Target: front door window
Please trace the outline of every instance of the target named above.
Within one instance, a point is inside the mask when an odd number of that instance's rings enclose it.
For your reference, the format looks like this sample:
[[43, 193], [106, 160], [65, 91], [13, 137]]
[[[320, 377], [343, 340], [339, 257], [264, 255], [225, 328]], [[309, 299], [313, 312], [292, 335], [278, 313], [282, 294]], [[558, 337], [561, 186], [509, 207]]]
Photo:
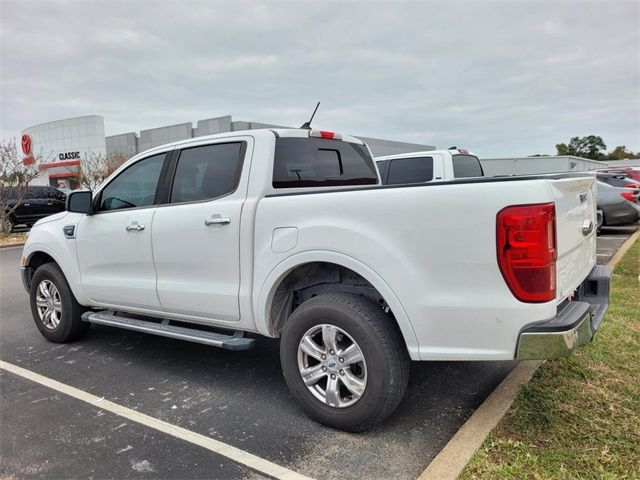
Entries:
[[105, 211], [141, 207], [154, 205], [157, 186], [166, 154], [162, 153], [142, 160], [129, 167], [109, 183], [101, 192], [97, 211]]

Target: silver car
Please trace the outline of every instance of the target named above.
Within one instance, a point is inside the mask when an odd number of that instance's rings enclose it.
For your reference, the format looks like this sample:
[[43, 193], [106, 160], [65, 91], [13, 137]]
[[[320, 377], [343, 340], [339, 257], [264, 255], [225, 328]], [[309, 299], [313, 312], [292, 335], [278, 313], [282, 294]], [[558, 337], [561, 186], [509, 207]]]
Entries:
[[597, 208], [602, 211], [604, 226], [609, 226], [636, 223], [640, 218], [640, 207], [637, 202], [640, 195], [640, 189], [634, 189], [614, 187], [604, 182], [598, 181], [598, 189]]

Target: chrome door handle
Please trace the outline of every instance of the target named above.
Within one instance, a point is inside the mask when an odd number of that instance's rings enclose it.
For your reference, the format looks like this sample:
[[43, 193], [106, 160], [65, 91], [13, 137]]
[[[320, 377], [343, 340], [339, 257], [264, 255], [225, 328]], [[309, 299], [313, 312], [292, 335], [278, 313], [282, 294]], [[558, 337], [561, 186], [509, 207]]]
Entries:
[[223, 225], [230, 224], [231, 222], [231, 218], [227, 217], [223, 217], [218, 215], [219, 216], [213, 216], [210, 218], [205, 220], [204, 222], [206, 226], [217, 225]]
[[141, 231], [145, 229], [145, 226], [140, 224], [132, 224], [127, 226], [126, 227], [126, 231]]
[[592, 220], [584, 220], [582, 224], [582, 231], [583, 235], [587, 235], [593, 231], [593, 224]]

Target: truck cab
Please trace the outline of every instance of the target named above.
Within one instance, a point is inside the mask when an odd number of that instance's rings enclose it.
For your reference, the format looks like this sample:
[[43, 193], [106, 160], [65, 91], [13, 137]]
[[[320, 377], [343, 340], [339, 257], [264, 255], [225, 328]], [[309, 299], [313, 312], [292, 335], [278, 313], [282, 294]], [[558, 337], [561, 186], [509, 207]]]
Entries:
[[393, 185], [447, 181], [464, 178], [483, 177], [484, 173], [480, 162], [477, 156], [465, 149], [456, 147], [445, 150], [439, 150], [415, 152], [380, 157], [374, 158], [380, 172], [382, 183], [386, 185]]

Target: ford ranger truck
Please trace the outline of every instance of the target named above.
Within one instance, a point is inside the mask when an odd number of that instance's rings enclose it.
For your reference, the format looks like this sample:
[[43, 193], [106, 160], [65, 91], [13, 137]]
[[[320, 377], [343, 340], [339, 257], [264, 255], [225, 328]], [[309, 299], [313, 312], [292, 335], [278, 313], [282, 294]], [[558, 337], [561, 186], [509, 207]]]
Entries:
[[281, 367], [291, 394], [311, 417], [329, 426], [350, 431], [365, 430], [391, 414], [404, 397], [411, 361], [536, 359], [564, 356], [591, 340], [607, 309], [610, 271], [596, 265], [594, 176], [577, 174], [507, 178], [470, 178], [416, 185], [383, 185], [367, 145], [355, 138], [330, 132], [297, 128], [235, 132], [199, 137], [154, 148], [131, 158], [94, 191], [74, 191], [68, 195], [66, 211], [38, 221], [25, 244], [22, 259], [22, 276], [37, 329], [53, 343], [78, 340], [95, 323], [236, 350], [250, 349], [260, 336], [280, 338]]

